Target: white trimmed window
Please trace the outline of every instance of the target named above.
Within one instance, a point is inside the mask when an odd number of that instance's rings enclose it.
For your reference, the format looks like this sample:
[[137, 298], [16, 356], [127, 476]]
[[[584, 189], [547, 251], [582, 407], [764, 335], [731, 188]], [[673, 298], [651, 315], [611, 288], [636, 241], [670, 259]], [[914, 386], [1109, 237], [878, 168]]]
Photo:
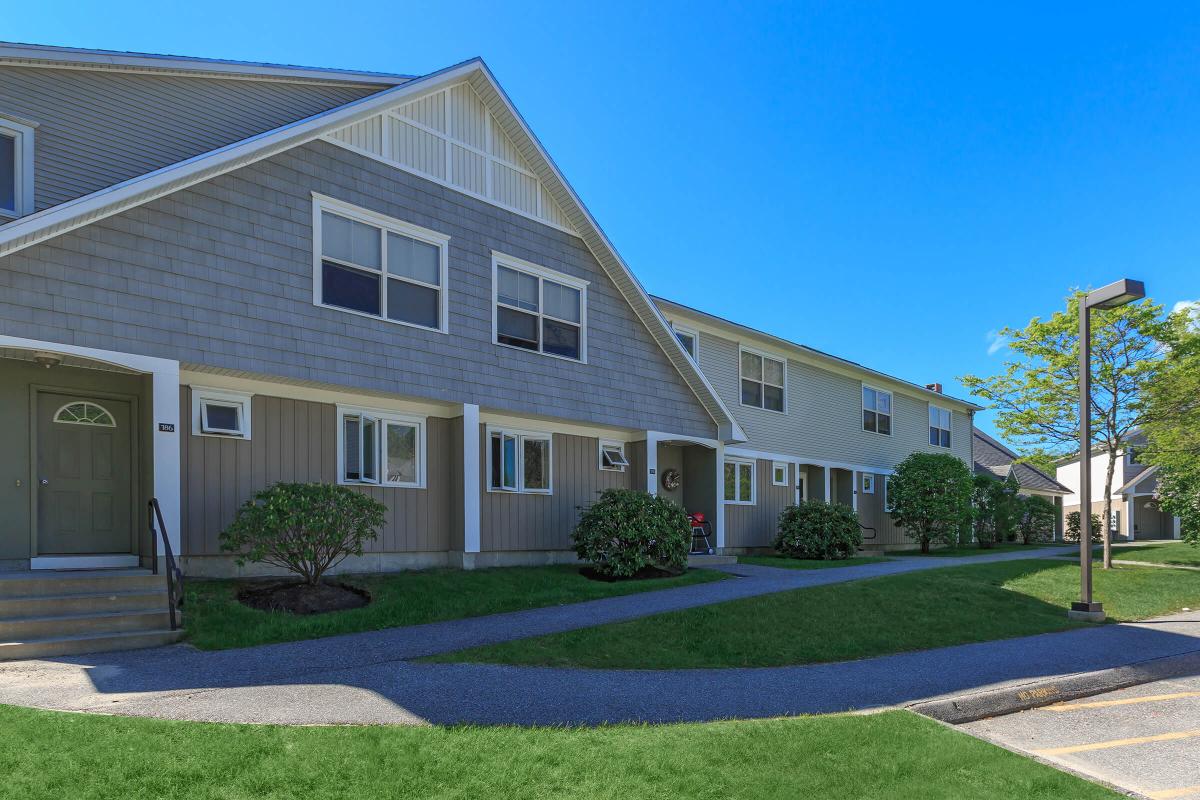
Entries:
[[32, 213], [34, 209], [34, 127], [16, 122], [0, 115], [0, 222]]
[[252, 408], [252, 394], [241, 392], [203, 387], [191, 386], [192, 434], [228, 438], [251, 439]]
[[772, 485], [777, 486], [788, 486], [788, 466], [787, 462], [774, 461], [771, 466], [772, 472]]
[[755, 501], [755, 462], [751, 460], [736, 459], [726, 457], [724, 464], [724, 499], [726, 503], [752, 505]]
[[786, 380], [786, 365], [784, 361], [743, 349], [740, 353], [740, 367], [741, 405], [779, 412], [785, 412]]
[[870, 473], [861, 473], [861, 490], [863, 494], [875, 494], [875, 485], [876, 479], [874, 474]]
[[623, 443], [615, 441], [600, 440], [599, 445], [599, 468], [604, 471], [611, 471], [624, 472], [629, 463], [625, 456]]
[[493, 343], [586, 363], [586, 318], [588, 282], [511, 257], [493, 251]]
[[694, 362], [698, 363], [698, 357], [699, 335], [697, 331], [673, 323], [672, 327], [678, 341]]
[[871, 387], [864, 384], [862, 388], [862, 430], [891, 436], [892, 428], [892, 405], [893, 397], [891, 392]]
[[891, 500], [890, 493], [890, 485], [892, 477], [889, 475], [884, 477], [883, 488], [883, 507], [885, 512], [890, 513], [894, 512], [894, 506]]
[[929, 441], [932, 446], [951, 448], [951, 414], [949, 410], [938, 407], [931, 404], [929, 408]]
[[447, 330], [447, 296], [446, 287], [449, 237], [396, 219], [314, 194], [314, 302], [318, 305], [407, 325], [443, 332]]
[[425, 419], [386, 411], [358, 408], [338, 407], [338, 458], [339, 484], [367, 484], [419, 488], [425, 486]]
[[552, 434], [545, 432], [523, 431], [490, 427], [487, 432], [488, 438], [488, 491], [546, 494], [552, 494]]

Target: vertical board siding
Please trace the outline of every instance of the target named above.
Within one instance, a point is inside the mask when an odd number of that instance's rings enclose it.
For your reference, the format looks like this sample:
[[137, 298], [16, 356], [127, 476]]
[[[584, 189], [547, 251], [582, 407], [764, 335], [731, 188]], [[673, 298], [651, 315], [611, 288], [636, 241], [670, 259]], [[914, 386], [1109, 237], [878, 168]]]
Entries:
[[333, 135], [339, 140], [358, 148], [373, 152], [382, 152], [383, 141], [382, 136], [382, 117], [376, 116], [339, 130]]
[[0, 70], [0, 111], [38, 123], [35, 138], [35, 207], [39, 211], [214, 149], [345, 104], [379, 91], [381, 87], [353, 87], [81, 70], [2, 66]]
[[[235, 516], [236, 510], [257, 492], [279, 482], [337, 483], [337, 413], [334, 405], [257, 394], [252, 401], [252, 436], [251, 440], [191, 435], [191, 388], [183, 386], [181, 392], [181, 432], [183, 555], [196, 556], [221, 554], [219, 536]], [[386, 505], [386, 521], [377, 539], [364, 547], [369, 552], [404, 552], [449, 550], [453, 523], [452, 493], [453, 461], [459, 457], [452, 448], [452, 420], [430, 417], [426, 426], [427, 487], [423, 489], [366, 486], [354, 487]]]
[[733, 548], [752, 547], [770, 547], [776, 534], [779, 515], [788, 506], [794, 502], [795, 490], [795, 468], [788, 468], [788, 486], [773, 486], [771, 480], [771, 460], [758, 459], [755, 466], [756, 480], [756, 496], [754, 505], [725, 504], [725, 546]]
[[626, 470], [630, 477], [629, 488], [645, 491], [649, 490], [648, 483], [646, 456], [646, 441], [636, 441], [625, 443], [625, 453], [629, 466]]
[[488, 491], [488, 444], [485, 428], [481, 424], [481, 551], [566, 550], [572, 547], [570, 536], [578, 520], [580, 509], [595, 501], [603, 490], [610, 488], [629, 488], [633, 477], [631, 469], [621, 472], [599, 470], [597, 438], [554, 433], [552, 449], [552, 495]]
[[446, 179], [446, 157], [444, 144], [439, 138], [425, 131], [399, 120], [393, 120], [391, 125], [392, 149], [393, 157], [400, 163], [408, 167], [440, 179]]
[[[877, 533], [874, 539], [864, 540], [864, 546], [913, 544], [913, 540], [907, 537], [903, 528], [895, 524], [890, 513], [884, 512], [886, 474], [875, 474], [875, 492], [871, 494], [860, 493], [858, 500], [858, 512], [861, 523], [866, 526], [875, 528]], [[870, 532], [864, 531], [864, 537]]]
[[445, 134], [446, 126], [445, 117], [446, 113], [444, 92], [437, 92], [401, 106], [396, 111], [399, 115], [413, 120], [427, 127]]

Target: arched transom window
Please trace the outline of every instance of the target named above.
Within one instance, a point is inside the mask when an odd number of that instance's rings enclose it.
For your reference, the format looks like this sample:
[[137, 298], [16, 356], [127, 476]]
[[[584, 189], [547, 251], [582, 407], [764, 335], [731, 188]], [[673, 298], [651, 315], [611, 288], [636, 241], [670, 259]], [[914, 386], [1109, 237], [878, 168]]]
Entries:
[[57, 411], [53, 420], [58, 423], [115, 427], [115, 421], [111, 414], [100, 405], [87, 401], [80, 401], [66, 404]]

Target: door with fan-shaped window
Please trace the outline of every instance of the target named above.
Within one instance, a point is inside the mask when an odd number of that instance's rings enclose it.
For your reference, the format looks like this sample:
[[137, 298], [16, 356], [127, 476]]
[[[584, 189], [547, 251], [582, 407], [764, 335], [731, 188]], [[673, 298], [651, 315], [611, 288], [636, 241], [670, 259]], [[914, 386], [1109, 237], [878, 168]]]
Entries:
[[38, 510], [36, 549], [38, 555], [130, 553], [132, 541], [133, 444], [130, 403], [112, 399], [39, 392], [37, 396], [37, 463], [35, 472]]

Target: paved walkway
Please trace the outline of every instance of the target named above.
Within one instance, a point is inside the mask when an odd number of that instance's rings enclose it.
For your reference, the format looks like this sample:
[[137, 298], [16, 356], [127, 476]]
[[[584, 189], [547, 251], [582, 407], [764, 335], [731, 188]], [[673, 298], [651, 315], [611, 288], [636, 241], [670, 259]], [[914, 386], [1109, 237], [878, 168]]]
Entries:
[[[1141, 659], [1200, 650], [1200, 615], [1186, 615], [1159, 623], [1112, 626], [834, 664], [762, 669], [651, 671], [579, 670], [468, 664], [420, 664], [409, 661], [420, 656], [629, 619], [667, 611], [793, 589], [962, 564], [1029, 558], [1030, 553], [1016, 552], [967, 559], [912, 558], [856, 567], [799, 571], [741, 565], [723, 568], [744, 578], [544, 609], [237, 650], [202, 652], [186, 646], [68, 658], [0, 664], [0, 702], [48, 708], [183, 719], [305, 724], [378, 723], [591, 724], [634, 720], [656, 722], [813, 713], [887, 706], [1009, 682], [1118, 665]], [[1057, 550], [1045, 549], [1038, 556], [1054, 556]]]

